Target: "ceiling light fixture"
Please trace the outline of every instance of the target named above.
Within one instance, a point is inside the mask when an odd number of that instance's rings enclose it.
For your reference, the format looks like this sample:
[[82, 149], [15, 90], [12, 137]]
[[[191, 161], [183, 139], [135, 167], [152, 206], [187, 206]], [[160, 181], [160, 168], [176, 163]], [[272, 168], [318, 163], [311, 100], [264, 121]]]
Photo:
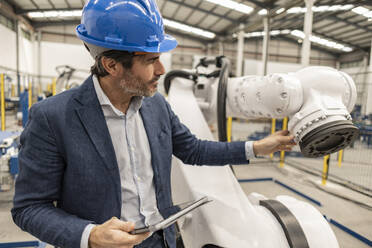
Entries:
[[253, 10], [253, 8], [247, 5], [243, 4], [230, 0], [205, 0], [207, 1], [221, 6], [235, 10], [241, 12], [245, 14], [250, 14]]
[[[341, 50], [345, 52], [350, 52], [354, 49], [337, 42], [328, 40], [314, 35], [311, 35], [310, 37], [310, 41], [321, 45], [329, 47], [334, 49]], [[297, 30], [292, 30], [290, 34], [298, 38], [304, 39], [305, 37], [305, 35], [303, 31]]]
[[266, 9], [262, 9], [257, 13], [260, 15], [267, 15], [268, 11]]
[[74, 10], [70, 11], [55, 11], [29, 12], [28, 15], [31, 18], [50, 18], [69, 17], [81, 17], [82, 13], [82, 10]]
[[164, 25], [171, 28], [177, 29], [181, 31], [190, 33], [194, 34], [207, 38], [212, 39], [216, 37], [216, 34], [211, 32], [207, 31], [187, 25], [177, 22], [173, 21], [163, 18]]
[[[330, 5], [314, 6], [312, 7], [312, 11], [315, 12], [319, 12], [334, 11], [338, 11], [349, 10], [353, 8], [355, 6], [351, 4], [347, 4], [345, 5]], [[288, 8], [287, 13], [297, 14], [300, 13], [306, 13], [307, 9], [308, 8], [298, 7], [293, 7], [289, 9]]]
[[281, 8], [277, 10], [276, 13], [277, 14], [279, 14], [285, 11], [285, 8]]
[[[349, 52], [353, 51], [353, 48], [349, 47], [337, 42], [329, 40], [313, 35], [310, 36], [310, 41], [314, 43], [315, 43], [335, 49], [344, 51], [345, 52]], [[299, 43], [303, 43], [302, 42], [305, 37], [305, 35], [303, 31], [297, 30], [293, 30], [285, 29], [283, 30], [274, 30], [270, 31], [270, 36], [283, 35], [291, 34], [291, 35], [296, 37], [297, 38]], [[258, 37], [262, 37], [266, 34], [262, 31], [256, 31], [258, 32], [245, 33], [244, 37], [247, 38]], [[237, 34], [233, 34], [233, 38], [237, 38]]]
[[357, 7], [351, 10], [355, 13], [363, 16], [369, 19], [371, 19], [372, 17], [372, 11], [364, 7], [358, 6], [360, 7]]

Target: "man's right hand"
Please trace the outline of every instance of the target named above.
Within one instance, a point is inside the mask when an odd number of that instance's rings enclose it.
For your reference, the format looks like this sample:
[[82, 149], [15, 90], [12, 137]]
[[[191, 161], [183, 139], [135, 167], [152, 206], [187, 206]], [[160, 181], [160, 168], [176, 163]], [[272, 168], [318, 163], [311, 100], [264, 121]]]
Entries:
[[112, 217], [111, 219], [100, 225], [94, 226], [90, 233], [89, 240], [89, 248], [131, 248], [135, 245], [140, 243], [150, 235], [150, 233], [147, 233], [135, 235], [129, 234], [129, 232], [134, 230], [135, 226], [132, 222], [126, 222], [122, 221], [115, 217]]

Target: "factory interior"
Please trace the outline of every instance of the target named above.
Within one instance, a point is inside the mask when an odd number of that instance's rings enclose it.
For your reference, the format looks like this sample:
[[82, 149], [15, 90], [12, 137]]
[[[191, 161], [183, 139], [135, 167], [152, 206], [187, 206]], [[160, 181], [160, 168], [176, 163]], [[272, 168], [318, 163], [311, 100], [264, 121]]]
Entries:
[[[176, 39], [179, 45], [173, 50], [161, 53], [160, 59], [165, 72], [158, 81], [157, 90], [166, 100], [181, 122], [199, 139], [225, 142], [250, 141], [254, 144], [277, 131], [288, 130], [296, 142], [291, 151], [279, 151], [265, 155], [253, 155], [246, 164], [218, 166], [190, 166], [173, 153], [171, 160], [171, 186], [173, 205], [207, 196], [212, 201], [177, 220], [177, 248], [221, 247], [232, 248], [287, 248], [357, 248], [372, 247], [372, 0], [116, 0], [112, 0], [106, 11], [128, 5], [139, 5], [143, 7], [154, 1], [163, 19], [164, 31]], [[0, 247], [58, 247], [37, 235], [20, 228], [13, 220], [12, 211], [17, 178], [27, 160], [17, 158], [22, 149], [21, 134], [29, 122], [30, 111], [42, 105], [79, 88], [91, 74], [91, 68], [95, 62], [79, 37], [86, 34], [76, 27], [82, 23], [83, 9], [91, 0], [0, 0], [0, 100], [1, 104], [0, 161]], [[166, 150], [161, 142], [169, 137], [168, 131], [160, 126], [158, 153]], [[76, 124], [76, 119], [65, 119], [67, 129]], [[85, 144], [73, 144], [84, 155]], [[51, 137], [38, 137], [46, 143]], [[83, 182], [68, 181], [83, 186]], [[69, 135], [83, 135], [71, 132]], [[59, 204], [57, 197], [53, 203]]]

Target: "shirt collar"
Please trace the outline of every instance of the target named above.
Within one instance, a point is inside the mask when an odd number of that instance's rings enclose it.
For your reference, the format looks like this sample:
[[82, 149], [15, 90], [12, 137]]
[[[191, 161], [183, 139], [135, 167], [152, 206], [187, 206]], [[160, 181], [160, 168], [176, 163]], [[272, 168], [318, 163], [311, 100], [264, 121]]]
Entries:
[[[96, 93], [98, 99], [101, 106], [109, 106], [113, 110], [116, 115], [121, 116], [126, 114], [123, 113], [114, 106], [109, 99], [102, 89], [100, 85], [99, 81], [96, 75], [93, 75], [92, 79], [93, 79], [94, 86]], [[141, 108], [142, 104], [143, 96], [134, 96], [131, 101], [129, 107], [127, 111], [127, 115], [128, 117], [137, 112]]]

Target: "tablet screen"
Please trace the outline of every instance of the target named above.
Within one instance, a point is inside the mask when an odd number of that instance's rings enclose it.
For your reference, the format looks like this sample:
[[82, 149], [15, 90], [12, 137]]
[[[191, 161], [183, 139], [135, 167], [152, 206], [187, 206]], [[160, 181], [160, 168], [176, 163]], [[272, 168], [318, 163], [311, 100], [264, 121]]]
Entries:
[[195, 201], [191, 202], [183, 203], [176, 206], [179, 207], [179, 211], [168, 217], [168, 218], [161, 221], [153, 225], [147, 226], [148, 227], [137, 228], [133, 231], [129, 233], [134, 234], [138, 234], [148, 232], [154, 232], [165, 228], [173, 224], [174, 223], [181, 217], [201, 206], [212, 201], [205, 196]]

